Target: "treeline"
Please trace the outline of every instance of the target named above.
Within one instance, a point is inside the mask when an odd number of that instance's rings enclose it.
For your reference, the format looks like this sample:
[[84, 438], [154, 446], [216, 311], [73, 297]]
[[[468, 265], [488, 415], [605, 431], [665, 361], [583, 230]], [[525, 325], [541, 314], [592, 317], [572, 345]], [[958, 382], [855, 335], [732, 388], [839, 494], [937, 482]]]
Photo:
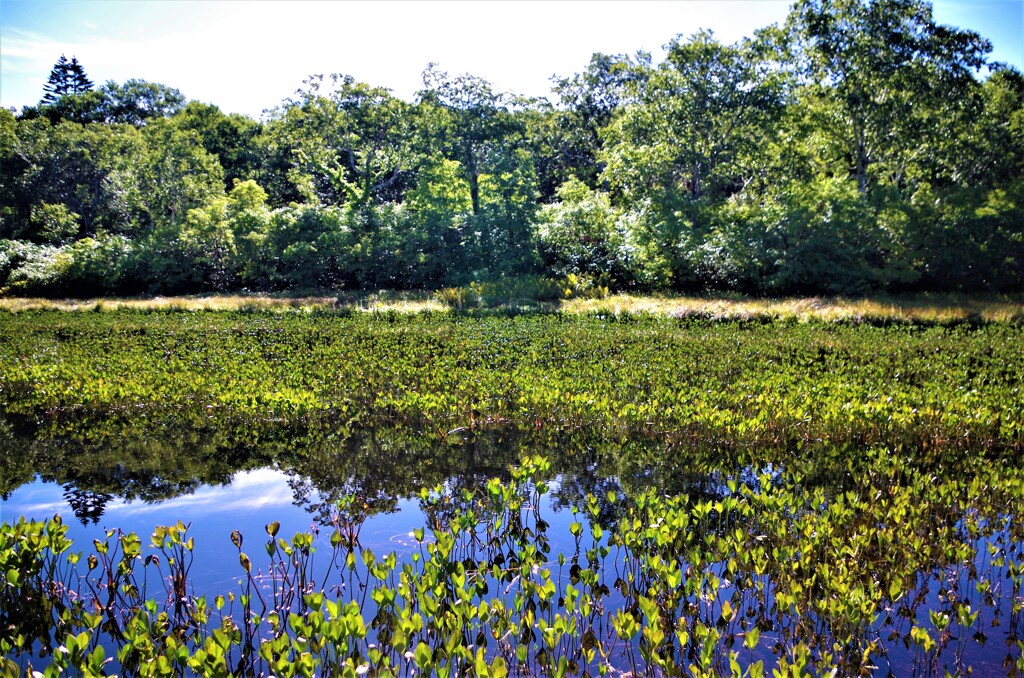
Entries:
[[1024, 290], [1024, 76], [1012, 67], [987, 62], [991, 44], [976, 33], [934, 24], [929, 4], [916, 0], [799, 0], [782, 26], [770, 26], [738, 44], [722, 44], [708, 31], [670, 41], [665, 60], [655, 65], [649, 55], [594, 55], [584, 72], [554, 80], [550, 99], [527, 99], [499, 91], [484, 79], [426, 68], [422, 89], [411, 103], [346, 76], [311, 76], [297, 93], [258, 121], [187, 99], [174, 88], [138, 80], [93, 87], [78, 62], [58, 61], [39, 106], [0, 112], [0, 289], [9, 294], [73, 295], [363, 288], [440, 288], [527, 274], [586, 281], [614, 289], [735, 290], [762, 294], [932, 290]]

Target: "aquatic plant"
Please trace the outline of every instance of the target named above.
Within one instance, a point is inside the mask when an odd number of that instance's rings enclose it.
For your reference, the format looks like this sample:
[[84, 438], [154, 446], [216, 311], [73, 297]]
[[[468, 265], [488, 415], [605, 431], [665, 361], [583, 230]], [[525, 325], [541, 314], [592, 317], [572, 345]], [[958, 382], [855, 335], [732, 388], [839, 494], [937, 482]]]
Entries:
[[[429, 523], [412, 531], [418, 547], [411, 555], [377, 554], [359, 542], [364, 513], [356, 496], [341, 499], [328, 526], [286, 538], [277, 523], [267, 524], [265, 539], [232, 533], [241, 575], [235, 588], [211, 599], [190, 594], [189, 569], [197, 546], [182, 523], [157, 528], [145, 546], [136, 535], [110, 533], [86, 555], [72, 552], [61, 520], [0, 525], [6, 622], [0, 640], [8, 672], [32, 671], [36, 650], [48, 675], [71, 667], [89, 676], [124, 670], [135, 675], [413, 675], [602, 675], [624, 671], [649, 675], [751, 675], [855, 674], [911, 668], [922, 674], [969, 671], [973, 652], [1003, 635], [1007, 650], [1002, 666], [1009, 672], [1024, 668], [1020, 639], [1024, 629], [1024, 536], [1018, 514], [1024, 479], [1019, 469], [982, 464], [972, 476], [938, 480], [880, 451], [869, 453], [868, 474], [847, 491], [808, 490], [799, 471], [760, 474], [745, 481], [726, 479], [722, 498], [712, 502], [648, 490], [632, 496], [594, 497], [573, 512], [567, 535], [553, 535], [540, 507], [545, 494], [558, 491], [547, 459], [529, 456], [511, 471], [510, 483], [493, 479], [477, 492], [425, 488], [419, 496]], [[621, 519], [609, 526], [600, 522], [602, 500], [621, 505]], [[566, 548], [552, 549], [552, 538], [565, 539]]]

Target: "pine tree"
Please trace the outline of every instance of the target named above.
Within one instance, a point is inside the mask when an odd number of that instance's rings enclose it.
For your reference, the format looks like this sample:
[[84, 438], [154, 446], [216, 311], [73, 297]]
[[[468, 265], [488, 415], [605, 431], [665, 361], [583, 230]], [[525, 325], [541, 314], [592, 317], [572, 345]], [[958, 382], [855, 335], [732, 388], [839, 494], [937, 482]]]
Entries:
[[71, 76], [71, 89], [68, 93], [77, 94], [81, 94], [93, 89], [93, 82], [87, 76], [82, 66], [75, 56], [71, 61], [69, 69]]
[[75, 56], [69, 62], [63, 53], [52, 69], [44, 89], [45, 93], [42, 100], [43, 105], [54, 105], [64, 94], [80, 94], [89, 91], [93, 88], [93, 83], [87, 76], [82, 66]]
[[43, 104], [54, 104], [64, 94], [69, 90], [69, 75], [68, 71], [70, 64], [63, 53], [52, 69], [47, 84], [43, 86], [45, 93], [42, 100]]

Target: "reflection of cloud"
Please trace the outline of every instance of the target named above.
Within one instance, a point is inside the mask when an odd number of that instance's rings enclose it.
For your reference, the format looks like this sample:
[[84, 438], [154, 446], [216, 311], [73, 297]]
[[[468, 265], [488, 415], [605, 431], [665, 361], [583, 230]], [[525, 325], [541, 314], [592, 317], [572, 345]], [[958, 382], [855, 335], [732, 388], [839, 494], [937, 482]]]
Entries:
[[271, 469], [260, 470], [237, 473], [228, 485], [211, 487], [206, 485], [190, 495], [178, 497], [154, 504], [135, 504], [112, 500], [105, 512], [128, 516], [160, 511], [201, 511], [205, 514], [216, 513], [236, 513], [240, 511], [250, 511], [268, 507], [290, 505], [294, 498], [284, 473]]
[[[67, 502], [62, 500], [55, 502], [47, 502], [32, 504], [27, 504], [20, 506], [14, 507], [19, 514], [27, 516], [52, 515], [67, 510]], [[7, 508], [3, 507], [4, 511]]]

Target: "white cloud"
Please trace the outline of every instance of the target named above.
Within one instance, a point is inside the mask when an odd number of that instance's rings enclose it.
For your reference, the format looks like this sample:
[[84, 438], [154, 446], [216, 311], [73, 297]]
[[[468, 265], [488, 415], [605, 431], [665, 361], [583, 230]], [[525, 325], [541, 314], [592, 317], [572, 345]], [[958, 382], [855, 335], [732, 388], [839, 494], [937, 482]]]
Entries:
[[[187, 97], [213, 103], [225, 110], [256, 116], [291, 96], [309, 74], [346, 73], [373, 85], [391, 88], [397, 95], [410, 100], [421, 85], [421, 72], [432, 61], [452, 74], [466, 72], [489, 79], [497, 89], [535, 96], [549, 94], [551, 75], [567, 76], [584, 69], [593, 52], [630, 53], [645, 49], [657, 57], [662, 46], [678, 34], [689, 35], [701, 28], [712, 28], [720, 40], [731, 43], [787, 16], [790, 0], [607, 0], [602, 2], [498, 0], [471, 2], [453, 0], [396, 0], [384, 2], [318, 0], [244, 2], [221, 0], [204, 2], [80, 0], [55, 6], [51, 0], [4, 0], [4, 21], [0, 29], [0, 105], [20, 106], [37, 102], [50, 69], [59, 54], [76, 55], [96, 83], [140, 78], [180, 89]], [[1006, 8], [1008, 0], [978, 0], [968, 18], [955, 15], [955, 21], [980, 20], [987, 13], [978, 7]], [[1021, 52], [1021, 36], [1007, 39]], [[17, 8], [21, 14], [8, 20], [9, 7]], [[939, 0], [940, 7], [955, 6], [955, 0]]]
[[180, 516], [200, 512], [205, 515], [237, 513], [241, 511], [252, 511], [270, 507], [291, 505], [294, 499], [285, 474], [271, 469], [263, 469], [254, 471], [236, 473], [230, 484], [225, 486], [204, 486], [194, 493], [154, 504], [137, 503], [127, 503], [120, 500], [112, 501], [106, 508], [106, 514], [128, 516], [157, 512]]
[[42, 516], [52, 516], [58, 513], [64, 513], [67, 509], [67, 502], [62, 500], [60, 501], [51, 501], [19, 505], [13, 507], [12, 515], [21, 515], [39, 517], [40, 520]]
[[33, 33], [12, 28], [3, 32], [3, 46], [0, 52], [5, 76], [11, 73], [29, 73], [38, 72], [42, 67], [48, 72], [52, 65], [54, 60], [48, 56], [56, 51], [59, 54], [64, 45], [58, 42]]
[[[705, 0], [686, 2], [483, 2], [314, 2], [106, 3], [93, 0], [74, 3], [73, 7], [99, 8], [86, 20], [100, 29], [80, 32], [65, 41], [4, 28], [3, 80], [34, 74], [36, 78], [3, 86], [3, 106], [34, 103], [56, 56], [63, 53], [76, 55], [96, 82], [141, 78], [176, 87], [189, 97], [214, 103], [226, 110], [257, 115], [291, 95], [311, 73], [346, 73], [374, 85], [389, 87], [401, 98], [412, 98], [421, 84], [421, 74], [430, 61], [453, 73], [469, 73], [490, 79], [496, 88], [536, 96], [548, 94], [552, 74], [569, 75], [583, 68], [593, 52], [632, 53], [641, 49], [655, 52], [678, 33], [690, 33], [704, 26], [716, 27], [722, 40], [732, 41], [785, 15], [787, 0], [750, 0], [728, 4], [736, 11], [722, 12], [722, 3]], [[19, 55], [8, 64], [8, 49]]]

